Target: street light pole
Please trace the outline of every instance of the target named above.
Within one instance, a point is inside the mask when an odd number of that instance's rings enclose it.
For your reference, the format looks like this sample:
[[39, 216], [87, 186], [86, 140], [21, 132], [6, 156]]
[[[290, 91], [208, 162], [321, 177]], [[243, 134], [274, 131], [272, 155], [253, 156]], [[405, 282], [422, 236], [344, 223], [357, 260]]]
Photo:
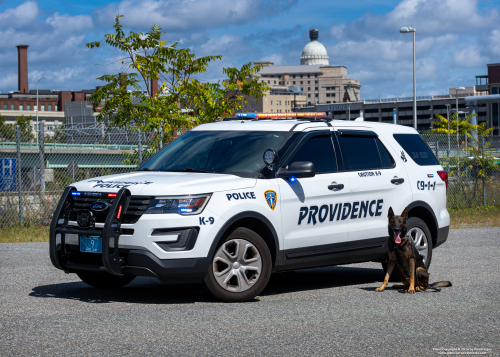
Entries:
[[416, 58], [415, 37], [416, 30], [415, 28], [407, 27], [403, 27], [400, 29], [400, 33], [413, 33], [413, 98], [413, 111], [414, 127], [416, 131], [417, 129], [417, 114], [416, 93]]
[[38, 117], [39, 105], [38, 88], [39, 83], [42, 79], [46, 79], [47, 77], [45, 76], [40, 78], [39, 78], [37, 82], [37, 86], [36, 101], [36, 125], [37, 143], [39, 139], [38, 130], [39, 132], [39, 122]]

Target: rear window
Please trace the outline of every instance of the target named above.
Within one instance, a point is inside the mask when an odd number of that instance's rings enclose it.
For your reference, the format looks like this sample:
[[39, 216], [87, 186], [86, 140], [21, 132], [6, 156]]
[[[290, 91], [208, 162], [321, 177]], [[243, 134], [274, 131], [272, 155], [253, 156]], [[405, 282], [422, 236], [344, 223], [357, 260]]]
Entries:
[[378, 139], [373, 137], [365, 137], [361, 136], [357, 137], [351, 136], [341, 136], [339, 140], [346, 169], [353, 171], [357, 171], [374, 169], [389, 168], [393, 166], [393, 162], [392, 159]]
[[395, 139], [412, 159], [416, 163], [421, 166], [439, 165], [438, 161], [428, 146], [423, 140], [420, 135], [416, 134], [394, 134]]

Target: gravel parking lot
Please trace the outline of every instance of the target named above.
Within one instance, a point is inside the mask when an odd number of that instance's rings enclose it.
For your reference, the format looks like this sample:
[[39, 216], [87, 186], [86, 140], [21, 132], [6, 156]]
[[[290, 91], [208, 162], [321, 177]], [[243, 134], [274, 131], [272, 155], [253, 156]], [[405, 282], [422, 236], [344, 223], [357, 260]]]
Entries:
[[448, 242], [434, 251], [431, 269], [431, 281], [450, 280], [455, 285], [438, 293], [401, 294], [389, 289], [382, 293], [374, 292], [384, 277], [379, 263], [369, 263], [275, 274], [260, 299], [247, 303], [230, 304], [214, 302], [199, 286], [165, 285], [152, 278], [138, 278], [122, 289], [110, 291], [94, 289], [81, 282], [75, 274], [67, 275], [51, 266], [48, 254], [48, 243], [0, 244], [0, 356], [120, 356], [155, 355], [188, 356], [211, 355], [370, 356], [432, 356], [447, 353], [483, 352], [488, 356], [500, 356], [500, 253], [499, 244], [500, 228], [452, 230]]

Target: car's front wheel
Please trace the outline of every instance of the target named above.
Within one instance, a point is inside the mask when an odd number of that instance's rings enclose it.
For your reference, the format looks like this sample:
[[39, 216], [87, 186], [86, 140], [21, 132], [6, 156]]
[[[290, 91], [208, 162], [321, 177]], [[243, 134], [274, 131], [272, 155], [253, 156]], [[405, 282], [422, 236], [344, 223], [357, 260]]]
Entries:
[[251, 230], [246, 228], [238, 228], [230, 234], [218, 248], [212, 259], [206, 276], [204, 280], [206, 287], [211, 294], [218, 299], [226, 302], [247, 301], [252, 299], [259, 294], [266, 286], [270, 278], [272, 267], [272, 261], [269, 249], [266, 243], [258, 234]]
[[87, 284], [94, 287], [99, 288], [119, 288], [124, 286], [131, 282], [135, 277], [127, 275], [123, 276], [114, 276], [110, 274], [106, 273], [79, 272], [78, 272], [77, 274], [80, 279]]

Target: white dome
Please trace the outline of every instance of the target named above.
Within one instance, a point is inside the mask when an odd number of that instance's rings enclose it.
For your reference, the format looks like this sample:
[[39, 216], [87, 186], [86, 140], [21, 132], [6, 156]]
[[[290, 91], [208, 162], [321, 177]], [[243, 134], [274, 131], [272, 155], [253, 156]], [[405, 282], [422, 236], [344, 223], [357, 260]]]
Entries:
[[300, 59], [301, 61], [301, 65], [329, 65], [329, 59], [326, 48], [319, 42], [317, 41], [318, 35], [318, 30], [312, 29], [310, 32], [311, 43], [310, 41], [304, 48]]

